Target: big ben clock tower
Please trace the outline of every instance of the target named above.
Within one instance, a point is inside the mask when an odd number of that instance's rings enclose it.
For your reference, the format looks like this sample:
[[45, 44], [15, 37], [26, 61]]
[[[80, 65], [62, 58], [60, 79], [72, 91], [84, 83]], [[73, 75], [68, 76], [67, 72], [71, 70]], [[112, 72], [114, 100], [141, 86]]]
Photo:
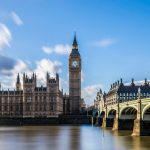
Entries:
[[78, 46], [76, 38], [76, 34], [75, 34], [72, 46], [72, 50], [69, 57], [69, 88], [70, 104], [70, 113], [73, 114], [78, 114], [80, 113], [80, 109], [81, 93], [81, 61], [80, 54], [78, 50]]

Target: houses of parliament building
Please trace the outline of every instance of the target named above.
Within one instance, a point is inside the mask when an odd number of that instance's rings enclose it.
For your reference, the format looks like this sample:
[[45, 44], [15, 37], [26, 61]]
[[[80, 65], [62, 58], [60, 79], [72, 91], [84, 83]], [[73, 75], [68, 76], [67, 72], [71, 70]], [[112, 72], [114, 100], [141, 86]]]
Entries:
[[56, 74], [55, 78], [50, 77], [49, 73], [47, 73], [46, 78], [46, 87], [41, 86], [37, 88], [37, 78], [36, 74], [34, 74], [30, 77], [26, 74], [24, 72], [23, 77], [23, 85], [21, 85], [20, 77], [18, 73], [16, 84], [16, 89], [14, 90], [3, 90], [0, 85], [0, 117], [8, 117], [6, 118], [13, 117], [24, 117], [22, 118], [31, 117], [47, 117], [58, 116], [61, 114], [78, 114], [80, 113], [81, 103], [81, 59], [80, 54], [78, 50], [78, 46], [75, 34], [72, 46], [72, 50], [69, 56], [69, 95], [64, 94], [62, 93], [64, 92], [59, 89], [59, 74]]

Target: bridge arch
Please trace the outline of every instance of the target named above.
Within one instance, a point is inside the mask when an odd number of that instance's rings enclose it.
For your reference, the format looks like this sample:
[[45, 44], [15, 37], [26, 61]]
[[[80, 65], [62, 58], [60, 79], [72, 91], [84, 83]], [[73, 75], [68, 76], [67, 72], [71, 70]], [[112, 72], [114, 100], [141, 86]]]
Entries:
[[100, 113], [100, 117], [103, 118], [105, 115], [105, 111], [103, 111]]
[[116, 116], [116, 110], [115, 109], [111, 109], [108, 113], [108, 118], [115, 118]]
[[150, 121], [150, 104], [146, 105], [143, 109], [142, 114], [142, 120]]
[[118, 118], [123, 119], [136, 119], [137, 115], [137, 108], [134, 106], [126, 106], [128, 107], [123, 107], [125, 108], [121, 109], [120, 113], [120, 117]]

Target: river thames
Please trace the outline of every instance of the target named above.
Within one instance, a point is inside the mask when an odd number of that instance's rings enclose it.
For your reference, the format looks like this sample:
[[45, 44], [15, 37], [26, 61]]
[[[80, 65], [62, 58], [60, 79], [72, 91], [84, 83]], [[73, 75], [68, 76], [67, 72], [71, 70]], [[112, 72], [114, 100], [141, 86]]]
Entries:
[[22, 127], [0, 127], [0, 150], [149, 150], [150, 148], [150, 137], [134, 137], [130, 136], [131, 132], [127, 131], [119, 131], [112, 132], [111, 129], [103, 129], [98, 127], [84, 126], [26, 126]]

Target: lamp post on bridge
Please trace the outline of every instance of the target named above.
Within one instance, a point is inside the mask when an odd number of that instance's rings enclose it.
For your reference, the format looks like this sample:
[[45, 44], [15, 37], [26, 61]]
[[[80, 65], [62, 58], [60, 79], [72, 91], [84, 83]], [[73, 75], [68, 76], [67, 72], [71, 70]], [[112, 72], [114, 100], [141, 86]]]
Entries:
[[138, 91], [138, 95], [137, 108], [137, 117], [134, 121], [134, 124], [132, 136], [140, 136], [141, 134], [141, 89], [139, 86]]
[[139, 86], [138, 91], [138, 101], [137, 114], [137, 119], [141, 120], [141, 88]]
[[119, 97], [117, 92], [116, 92], [117, 106], [116, 115], [114, 119], [113, 128], [112, 129], [113, 131], [118, 130], [119, 126]]

